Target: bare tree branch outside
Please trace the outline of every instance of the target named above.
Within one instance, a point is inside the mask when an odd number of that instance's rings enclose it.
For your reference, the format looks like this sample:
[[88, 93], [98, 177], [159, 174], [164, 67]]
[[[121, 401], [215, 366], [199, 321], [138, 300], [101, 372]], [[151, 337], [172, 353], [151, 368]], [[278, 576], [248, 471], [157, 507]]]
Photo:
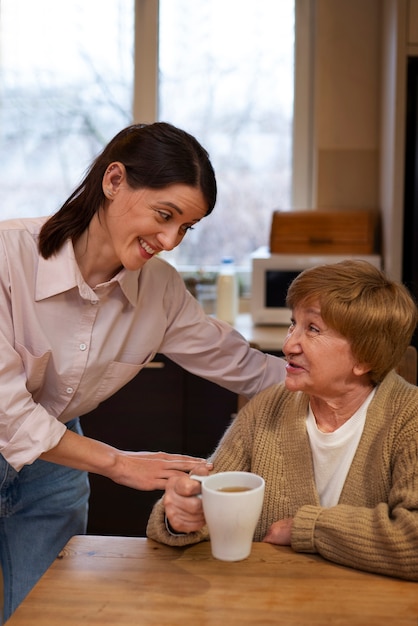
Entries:
[[[219, 191], [217, 206], [212, 214], [187, 235], [181, 246], [165, 257], [178, 265], [217, 265], [224, 254], [232, 254], [238, 264], [247, 264], [252, 250], [267, 244], [272, 211], [276, 208], [289, 209], [291, 205], [291, 155], [292, 151], [294, 0], [260, 0], [256, 3], [245, 0], [160, 0], [159, 119], [173, 123], [194, 134], [209, 151], [217, 176]], [[48, 0], [1, 0], [0, 13], [0, 218], [51, 214], [60, 206], [79, 181], [90, 162], [115, 133], [132, 121], [134, 14], [133, 0], [69, 0], [64, 3]]]

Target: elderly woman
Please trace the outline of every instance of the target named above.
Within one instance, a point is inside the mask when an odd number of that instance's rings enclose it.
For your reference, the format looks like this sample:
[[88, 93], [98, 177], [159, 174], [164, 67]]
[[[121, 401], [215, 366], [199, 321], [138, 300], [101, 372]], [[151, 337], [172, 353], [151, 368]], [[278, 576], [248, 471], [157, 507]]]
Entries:
[[[341, 263], [320, 266], [303, 272], [292, 282], [286, 302], [292, 311], [291, 323], [283, 348], [287, 363], [286, 380], [256, 395], [241, 411], [225, 434], [213, 456], [214, 471], [245, 470], [261, 474], [267, 481], [264, 506], [254, 540], [290, 546], [296, 551], [318, 553], [330, 561], [363, 570], [418, 581], [418, 388], [407, 383], [394, 370], [411, 339], [417, 323], [417, 307], [404, 286], [389, 280], [383, 273], [366, 262], [348, 260]], [[155, 505], [146, 531], [149, 537], [168, 544], [182, 546], [208, 539], [199, 493], [201, 484], [186, 476], [170, 479], [164, 497]]]

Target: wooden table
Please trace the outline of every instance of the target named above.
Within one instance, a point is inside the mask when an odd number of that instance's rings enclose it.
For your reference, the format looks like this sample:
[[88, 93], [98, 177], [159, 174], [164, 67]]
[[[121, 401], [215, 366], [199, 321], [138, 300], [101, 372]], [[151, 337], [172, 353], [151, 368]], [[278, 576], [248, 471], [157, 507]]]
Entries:
[[111, 625], [116, 626], [231, 626], [236, 625], [327, 626], [418, 626], [418, 584], [360, 572], [330, 563], [317, 556], [294, 553], [290, 548], [255, 543], [249, 559], [235, 563], [222, 562], [211, 558], [209, 542], [186, 548], [171, 548], [143, 538], [124, 538], [85, 536], [73, 538], [58, 558], [7, 623], [7, 626]]

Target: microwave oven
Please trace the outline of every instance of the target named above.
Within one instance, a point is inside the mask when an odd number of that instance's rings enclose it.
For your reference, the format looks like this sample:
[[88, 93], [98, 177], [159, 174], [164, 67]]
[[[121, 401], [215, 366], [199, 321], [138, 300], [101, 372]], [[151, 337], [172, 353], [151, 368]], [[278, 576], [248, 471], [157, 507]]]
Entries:
[[292, 281], [302, 270], [319, 265], [334, 263], [349, 259], [364, 259], [380, 269], [381, 265], [381, 257], [377, 255], [334, 255], [330, 254], [318, 255], [288, 254], [270, 254], [267, 248], [261, 248], [252, 255], [252, 265], [250, 311], [253, 325], [290, 325], [291, 312], [286, 307], [285, 301], [288, 287]]

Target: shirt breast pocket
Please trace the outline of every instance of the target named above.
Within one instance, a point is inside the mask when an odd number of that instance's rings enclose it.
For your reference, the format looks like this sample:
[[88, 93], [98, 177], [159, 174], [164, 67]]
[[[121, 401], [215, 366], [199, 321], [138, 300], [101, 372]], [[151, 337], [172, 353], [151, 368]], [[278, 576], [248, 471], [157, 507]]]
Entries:
[[101, 382], [97, 388], [97, 394], [96, 401], [101, 402], [112, 395], [131, 380], [145, 367], [150, 363], [154, 355], [150, 355], [143, 363], [139, 364], [124, 363], [115, 361], [111, 362], [107, 367], [104, 374], [101, 378]]

